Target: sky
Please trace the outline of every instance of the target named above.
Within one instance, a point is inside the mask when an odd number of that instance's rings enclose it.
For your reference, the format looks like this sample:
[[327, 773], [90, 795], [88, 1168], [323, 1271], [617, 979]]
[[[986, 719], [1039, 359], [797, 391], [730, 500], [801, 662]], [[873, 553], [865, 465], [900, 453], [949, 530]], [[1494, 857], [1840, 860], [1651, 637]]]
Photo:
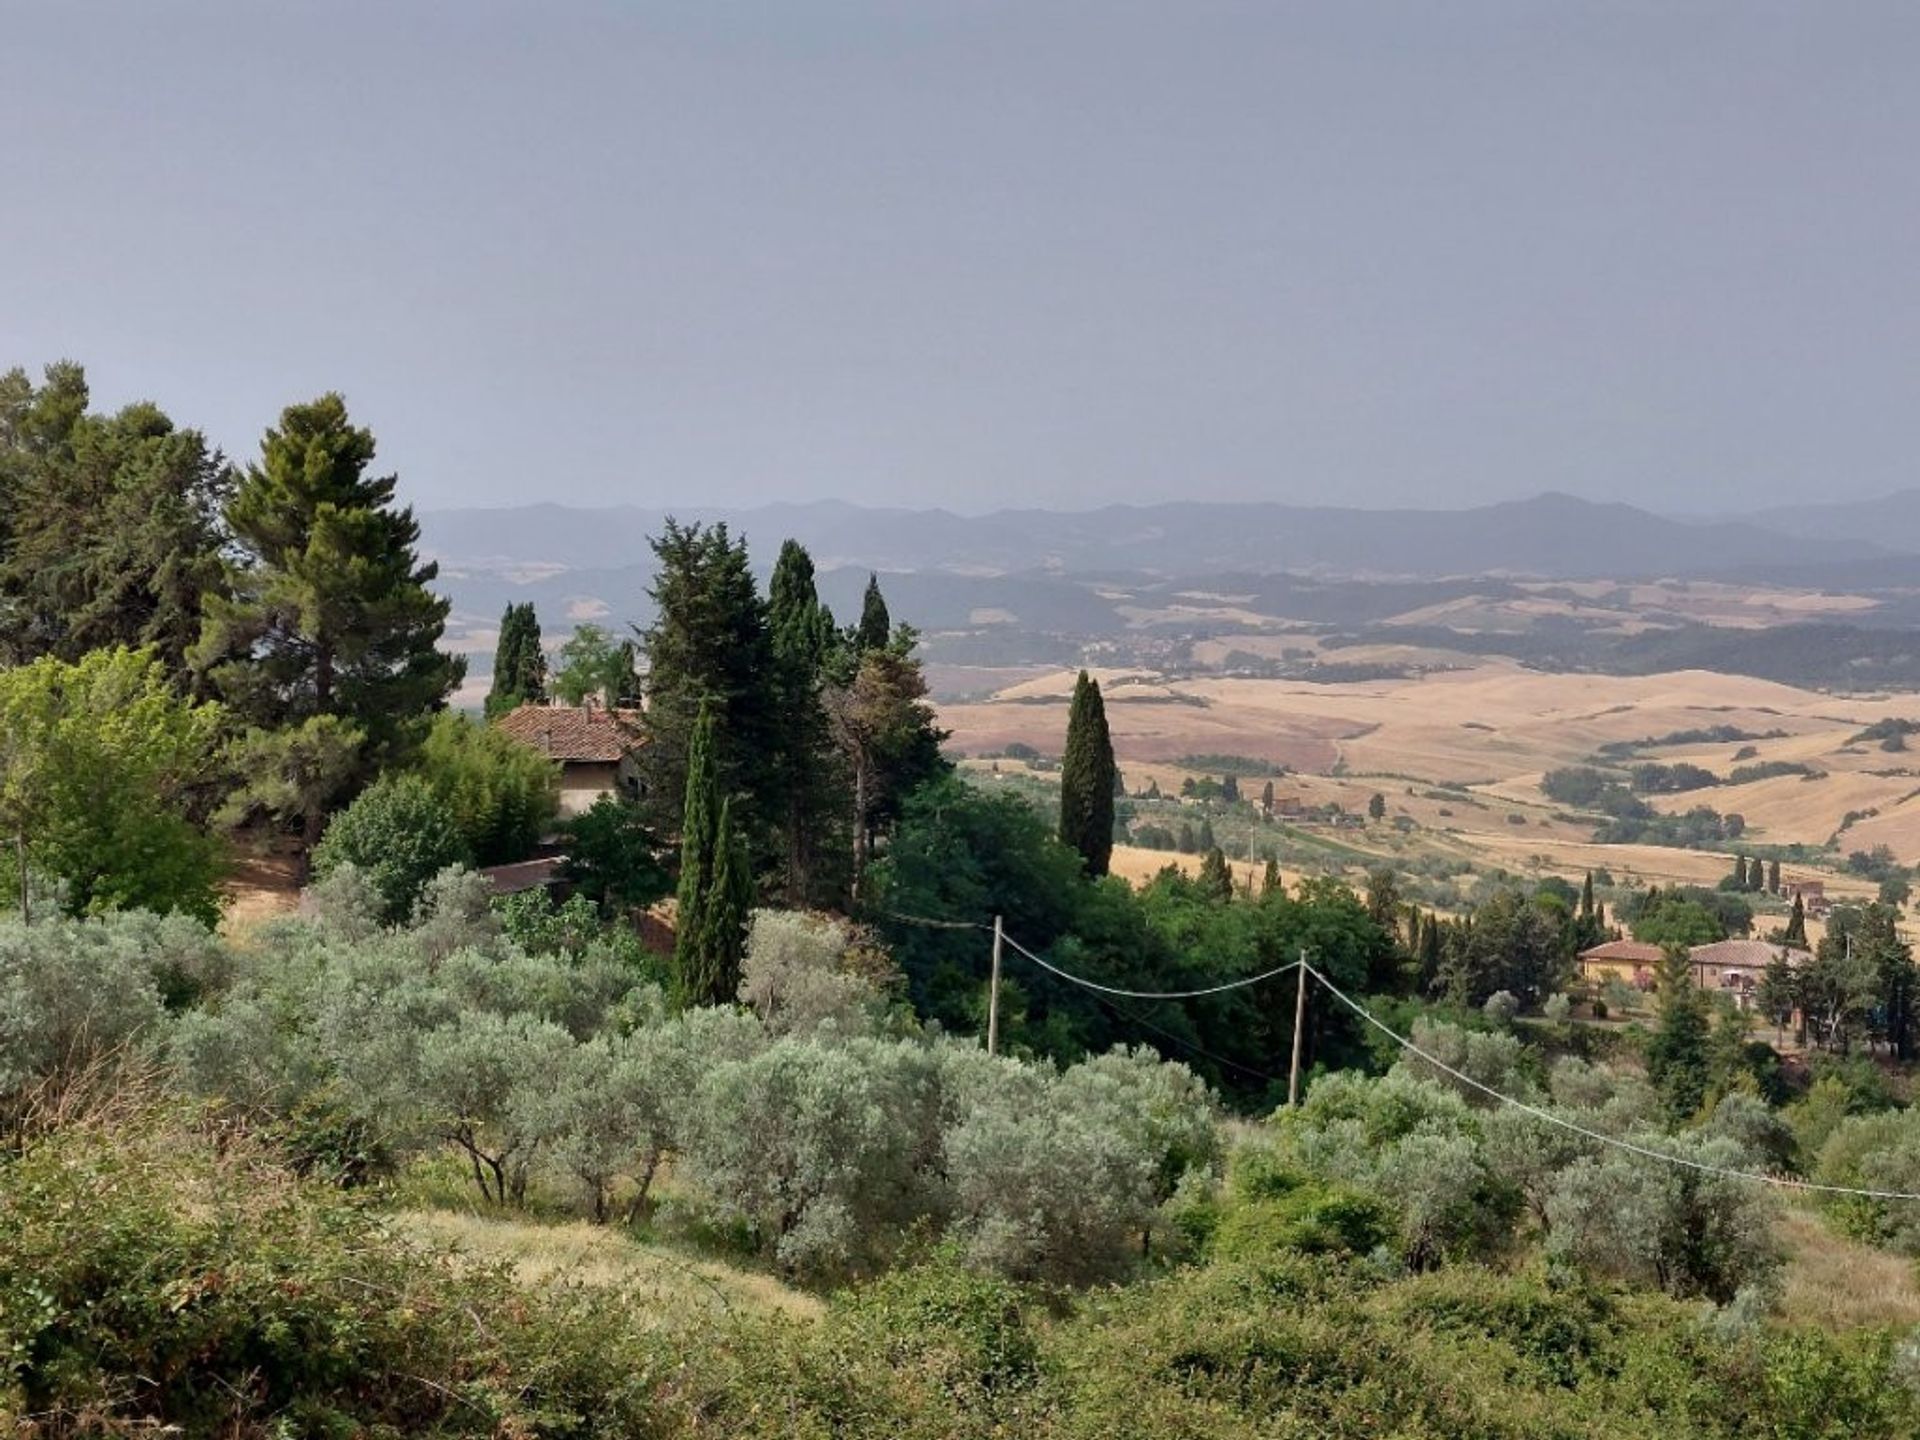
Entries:
[[0, 0], [0, 367], [81, 360], [104, 407], [148, 397], [244, 459], [283, 405], [339, 389], [417, 505], [731, 505], [824, 499], [961, 510], [1221, 498], [1374, 506], [1463, 506], [1554, 490], [1697, 513], [1870, 496], [1920, 482], [1920, 5], [1450, 0], [1128, 4], [1126, 0], [690, 0], [686, 3], [120, 3]]

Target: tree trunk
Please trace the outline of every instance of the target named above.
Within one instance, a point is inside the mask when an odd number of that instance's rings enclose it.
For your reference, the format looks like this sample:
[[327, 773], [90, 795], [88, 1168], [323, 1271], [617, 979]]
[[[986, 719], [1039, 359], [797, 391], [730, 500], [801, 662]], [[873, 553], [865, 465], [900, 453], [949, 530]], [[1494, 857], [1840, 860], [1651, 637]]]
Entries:
[[869, 831], [867, 821], [868, 810], [869, 764], [863, 756], [856, 756], [854, 768], [853, 866], [851, 894], [856, 901], [861, 897], [861, 888], [869, 851]]

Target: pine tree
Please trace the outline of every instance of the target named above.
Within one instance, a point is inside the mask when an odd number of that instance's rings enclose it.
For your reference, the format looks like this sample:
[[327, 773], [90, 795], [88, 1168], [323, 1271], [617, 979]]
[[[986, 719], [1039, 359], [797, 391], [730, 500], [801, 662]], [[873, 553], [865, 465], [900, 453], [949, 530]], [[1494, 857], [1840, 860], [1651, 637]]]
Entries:
[[[367, 767], [390, 765], [411, 750], [464, 672], [464, 663], [437, 650], [450, 604], [428, 589], [438, 567], [417, 557], [419, 527], [410, 510], [393, 505], [396, 478], [367, 476], [376, 449], [371, 432], [351, 425], [342, 397], [331, 393], [309, 404], [289, 407], [263, 441], [261, 462], [249, 468], [224, 513], [243, 557], [230, 570], [231, 597], [211, 595], [193, 661], [235, 710], [255, 724], [273, 728], [301, 724], [317, 715], [337, 715], [367, 736]], [[321, 815], [308, 821], [308, 840], [317, 840]]]
[[1708, 1054], [1709, 1024], [1705, 998], [1692, 981], [1686, 953], [1675, 948], [1660, 965], [1658, 975], [1660, 1014], [1657, 1029], [1648, 1041], [1646, 1051], [1648, 1078], [1661, 1094], [1670, 1118], [1677, 1123], [1690, 1119], [1705, 1101], [1710, 1075]]
[[914, 633], [904, 625], [886, 646], [860, 654], [850, 682], [829, 684], [824, 698], [830, 729], [840, 756], [851, 776], [852, 890], [857, 899], [868, 858], [877, 835], [897, 817], [908, 793], [948, 768], [938, 751], [947, 734], [936, 726], [922, 667], [913, 655]]
[[547, 669], [540, 628], [532, 602], [508, 605], [502, 619], [496, 650], [491, 687], [485, 703], [485, 713], [490, 718], [505, 714], [523, 704], [543, 702], [546, 698]]
[[1805, 948], [1807, 941], [1804, 905], [1801, 897], [1797, 892], [1794, 897], [1788, 923], [1783, 936], [1783, 942], [1790, 946]]
[[76, 363], [47, 365], [39, 388], [18, 368], [0, 376], [0, 663], [20, 664], [48, 654], [73, 662], [90, 651], [118, 647], [151, 649], [182, 692], [194, 687], [185, 657], [198, 640], [205, 597], [225, 591], [223, 506], [234, 482], [231, 468], [197, 431], [179, 428], [156, 406], [142, 401], [111, 415], [87, 412], [90, 394], [84, 372]]
[[669, 832], [679, 817], [673, 813], [679, 797], [686, 795], [691, 735], [701, 708], [708, 708], [712, 724], [711, 759], [717, 778], [717, 794], [743, 797], [733, 817], [753, 853], [766, 859], [779, 813], [765, 814], [753, 807], [759, 798], [777, 795], [774, 777], [779, 749], [774, 712], [773, 660], [764, 607], [755, 586], [744, 542], [734, 541], [725, 524], [683, 526], [670, 517], [652, 546], [658, 565], [652, 593], [658, 616], [642, 637], [648, 661], [648, 702], [643, 722], [646, 741], [639, 754], [644, 805], [658, 828]]
[[1096, 877], [1107, 875], [1113, 843], [1115, 761], [1099, 685], [1083, 669], [1079, 674], [1071, 701], [1061, 773], [1060, 839], [1081, 854], [1088, 876]]
[[1215, 846], [1207, 850], [1203, 858], [1197, 881], [1200, 890], [1208, 897], [1219, 900], [1230, 899], [1234, 890], [1231, 869], [1222, 850]]
[[831, 613], [818, 598], [813, 561], [805, 548], [791, 538], [783, 544], [770, 581], [767, 620], [772, 657], [771, 698], [777, 747], [772, 771], [776, 815], [781, 834], [788, 904], [803, 907], [816, 893], [821, 863], [828, 852], [826, 837], [835, 823], [836, 768], [823, 692], [827, 668], [839, 641]]
[[852, 648], [856, 655], [884, 647], [889, 643], [892, 633], [890, 615], [875, 574], [871, 574], [864, 594], [861, 616], [853, 634]]
[[1766, 888], [1769, 894], [1778, 895], [1781, 891], [1781, 880], [1780, 863], [1777, 857], [1769, 862]]

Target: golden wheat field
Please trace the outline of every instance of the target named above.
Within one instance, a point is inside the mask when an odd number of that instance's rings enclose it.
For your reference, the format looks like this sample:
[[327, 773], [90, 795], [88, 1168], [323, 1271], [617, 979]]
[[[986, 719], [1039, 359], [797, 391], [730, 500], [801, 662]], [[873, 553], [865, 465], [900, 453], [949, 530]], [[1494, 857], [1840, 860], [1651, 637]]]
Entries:
[[[1791, 774], [1649, 798], [1655, 808], [1678, 813], [1700, 804], [1745, 817], [1748, 843], [1832, 846], [1835, 856], [1884, 844], [1904, 863], [1920, 862], [1920, 758], [1855, 739], [1864, 727], [1886, 718], [1920, 718], [1920, 694], [1834, 695], [1751, 678], [1695, 670], [1636, 677], [1540, 673], [1506, 662], [1461, 659], [1457, 667], [1402, 679], [1336, 684], [1234, 677], [1170, 678], [1133, 670], [1098, 670], [1125, 788], [1136, 793], [1151, 781], [1166, 795], [1197, 771], [1191, 757], [1237, 755], [1287, 768], [1277, 787], [1309, 807], [1334, 802], [1357, 813], [1377, 791], [1401, 827], [1371, 826], [1342, 840], [1387, 855], [1410, 846], [1519, 871], [1573, 876], [1600, 866], [1649, 883], [1714, 883], [1728, 871], [1727, 855], [1657, 846], [1591, 844], [1591, 828], [1542, 793], [1542, 775], [1553, 768], [1592, 762], [1601, 747], [1729, 725], [1757, 739], [1643, 747], [1632, 760], [1699, 764], [1724, 781], [1740, 766], [1781, 761], [1807, 766], [1812, 776]], [[1073, 674], [1062, 671], [1023, 680], [982, 701], [941, 706], [953, 750], [978, 757], [1022, 743], [1049, 757], [1061, 751]], [[1871, 884], [1818, 867], [1785, 867], [1788, 879], [1821, 876], [1835, 895], [1872, 895]], [[1116, 863], [1123, 873], [1167, 863], [1165, 854], [1146, 852]]]

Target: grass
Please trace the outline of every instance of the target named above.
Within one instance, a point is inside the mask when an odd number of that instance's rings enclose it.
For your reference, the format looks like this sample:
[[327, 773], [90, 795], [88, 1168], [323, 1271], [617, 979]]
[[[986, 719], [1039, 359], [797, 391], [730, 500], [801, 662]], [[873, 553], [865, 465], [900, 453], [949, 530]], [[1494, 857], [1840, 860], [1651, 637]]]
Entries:
[[654, 1299], [663, 1313], [701, 1307], [720, 1312], [755, 1311], [799, 1319], [815, 1319], [824, 1309], [819, 1299], [785, 1286], [773, 1277], [706, 1259], [692, 1258], [634, 1240], [617, 1229], [578, 1221], [551, 1223], [442, 1210], [403, 1210], [394, 1216], [396, 1229], [423, 1243], [450, 1247], [477, 1262], [508, 1265], [524, 1285], [558, 1282], [621, 1288], [641, 1300]]
[[1783, 1314], [1793, 1322], [1832, 1330], [1868, 1326], [1920, 1326], [1920, 1269], [1910, 1259], [1854, 1241], [1836, 1233], [1813, 1211], [1795, 1206], [1784, 1211], [1778, 1233], [1788, 1253], [1782, 1302]]

